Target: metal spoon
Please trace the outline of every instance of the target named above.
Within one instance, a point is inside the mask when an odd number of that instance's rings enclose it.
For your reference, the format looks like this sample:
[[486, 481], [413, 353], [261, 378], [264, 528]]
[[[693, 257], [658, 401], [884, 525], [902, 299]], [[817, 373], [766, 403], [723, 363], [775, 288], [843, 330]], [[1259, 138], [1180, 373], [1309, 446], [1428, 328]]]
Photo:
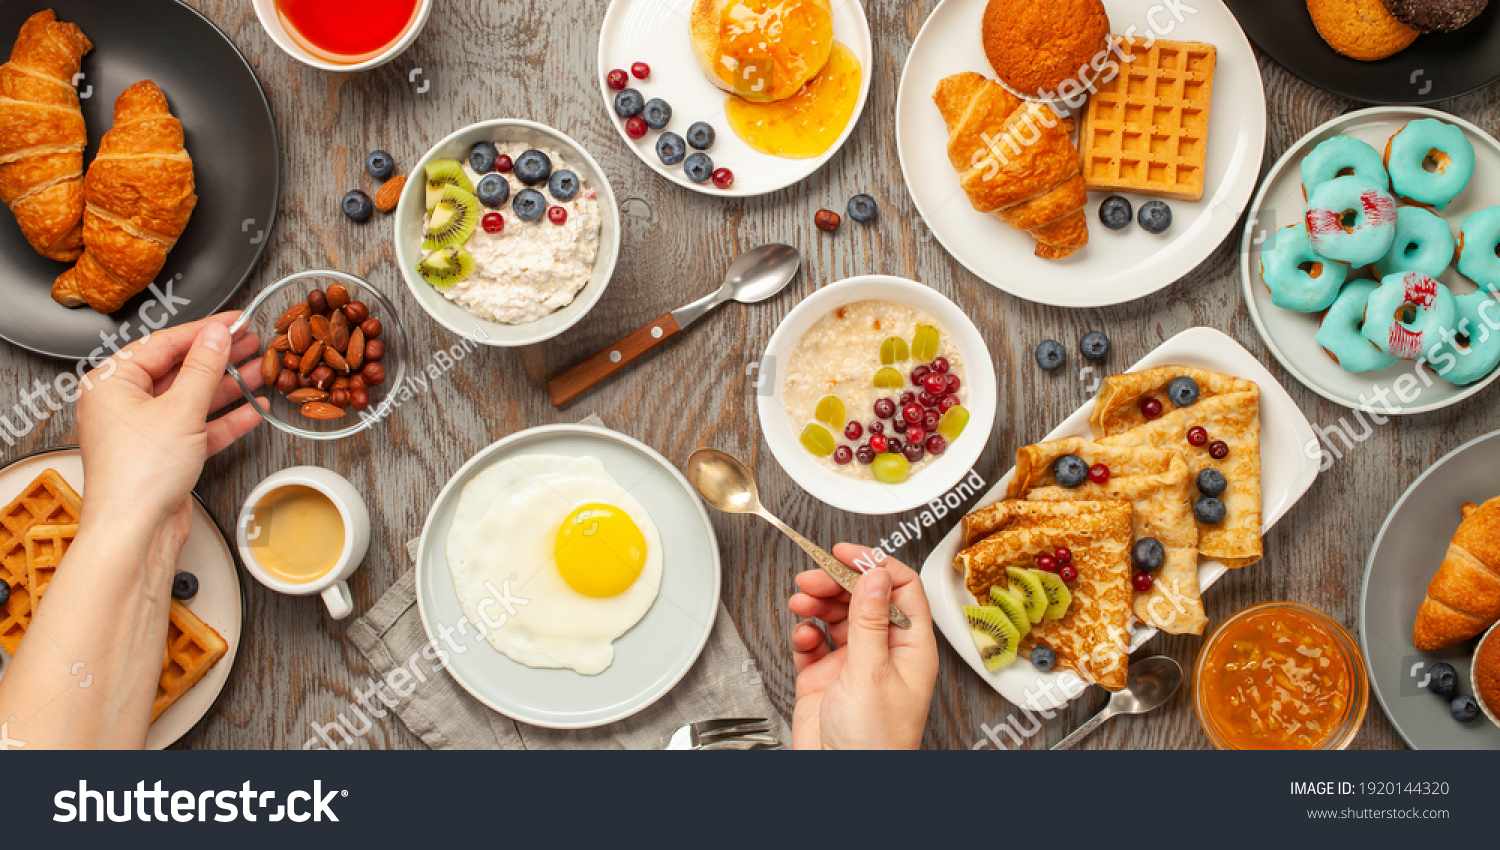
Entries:
[[[861, 574], [802, 536], [764, 508], [759, 501], [757, 487], [751, 474], [741, 461], [722, 451], [707, 448], [696, 451], [689, 459], [686, 471], [688, 479], [706, 502], [718, 510], [732, 514], [755, 514], [780, 530], [811, 556], [820, 568], [844, 589], [852, 594]], [[902, 628], [911, 628], [910, 619], [892, 602], [889, 614], [891, 622]]]
[[1174, 659], [1164, 656], [1154, 656], [1130, 664], [1126, 688], [1113, 694], [1104, 709], [1057, 744], [1051, 750], [1070, 749], [1115, 715], [1124, 714], [1138, 715], [1149, 712], [1166, 703], [1180, 686], [1183, 678], [1182, 668]]
[[722, 285], [716, 292], [667, 314], [550, 380], [548, 384], [549, 395], [555, 407], [561, 407], [684, 329], [710, 311], [729, 300], [749, 304], [764, 300], [778, 293], [794, 279], [800, 268], [801, 256], [797, 250], [785, 244], [765, 244], [745, 252], [731, 264]]

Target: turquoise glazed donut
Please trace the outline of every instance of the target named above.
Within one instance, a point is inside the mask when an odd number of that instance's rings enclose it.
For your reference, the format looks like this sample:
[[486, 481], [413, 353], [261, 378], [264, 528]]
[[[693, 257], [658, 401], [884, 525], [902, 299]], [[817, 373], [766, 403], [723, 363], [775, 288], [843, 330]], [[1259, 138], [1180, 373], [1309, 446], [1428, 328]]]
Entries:
[[1278, 307], [1305, 313], [1319, 312], [1328, 308], [1333, 302], [1348, 276], [1349, 268], [1347, 264], [1326, 259], [1314, 252], [1304, 226], [1292, 225], [1278, 231], [1263, 246], [1260, 257], [1262, 278], [1271, 294], [1273, 303]]
[[1462, 224], [1458, 265], [1458, 271], [1484, 289], [1500, 289], [1500, 206], [1492, 206], [1469, 216]]
[[1385, 277], [1367, 301], [1362, 334], [1384, 352], [1398, 359], [1415, 360], [1425, 355], [1442, 341], [1441, 329], [1454, 327], [1456, 322], [1456, 308], [1454, 296], [1446, 286], [1419, 272], [1406, 273]]
[[1500, 304], [1488, 293], [1481, 291], [1455, 297], [1458, 320], [1453, 329], [1462, 336], [1449, 341], [1444, 341], [1431, 353], [1430, 364], [1440, 377], [1460, 386], [1474, 383], [1488, 375], [1500, 364]]
[[1409, 271], [1418, 271], [1435, 279], [1440, 278], [1452, 263], [1456, 248], [1456, 241], [1447, 222], [1427, 209], [1416, 206], [1403, 206], [1398, 209], [1395, 236], [1390, 250], [1372, 265], [1377, 278]]
[[1368, 296], [1380, 285], [1374, 280], [1357, 280], [1350, 283], [1340, 291], [1332, 306], [1325, 315], [1315, 338], [1317, 343], [1347, 372], [1356, 373], [1384, 370], [1395, 365], [1398, 361], [1375, 346], [1361, 333]]
[[[1466, 188], [1474, 173], [1475, 159], [1473, 147], [1462, 128], [1434, 119], [1418, 119], [1410, 122], [1393, 136], [1387, 145], [1384, 159], [1394, 193], [1415, 203], [1442, 210]], [[1430, 156], [1436, 169], [1428, 172], [1425, 165]]]
[[1365, 179], [1383, 190], [1389, 188], [1390, 182], [1381, 154], [1369, 144], [1361, 140], [1346, 136], [1336, 136], [1317, 145], [1301, 162], [1301, 174], [1305, 199], [1320, 185], [1348, 173]]
[[1395, 238], [1396, 202], [1391, 195], [1365, 179], [1351, 175], [1336, 178], [1318, 186], [1310, 197], [1305, 213], [1305, 225], [1314, 251], [1326, 258], [1348, 263], [1353, 266], [1364, 266], [1384, 256]]

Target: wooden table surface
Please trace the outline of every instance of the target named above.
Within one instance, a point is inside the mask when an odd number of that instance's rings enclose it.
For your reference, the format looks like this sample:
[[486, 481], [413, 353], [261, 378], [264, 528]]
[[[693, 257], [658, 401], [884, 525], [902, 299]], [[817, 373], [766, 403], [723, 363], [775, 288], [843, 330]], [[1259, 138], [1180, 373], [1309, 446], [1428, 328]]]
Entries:
[[[565, 129], [604, 166], [623, 208], [623, 245], [615, 279], [589, 318], [551, 342], [522, 349], [488, 349], [467, 357], [419, 404], [406, 404], [384, 428], [332, 445], [300, 441], [264, 426], [207, 465], [198, 489], [222, 524], [231, 524], [244, 497], [262, 477], [287, 466], [312, 463], [338, 470], [368, 495], [373, 529], [369, 556], [350, 582], [357, 613], [366, 610], [410, 567], [402, 544], [416, 535], [439, 488], [466, 459], [490, 442], [529, 426], [575, 421], [592, 412], [681, 465], [698, 446], [716, 446], [743, 457], [757, 473], [766, 504], [815, 541], [876, 541], [892, 531], [898, 518], [861, 517], [834, 511], [805, 493], [782, 472], [761, 441], [748, 371], [778, 323], [799, 299], [828, 282], [863, 273], [885, 273], [923, 280], [972, 315], [994, 356], [1001, 400], [992, 440], [977, 469], [991, 481], [1009, 467], [1014, 449], [1043, 435], [1088, 398], [1081, 382], [1044, 373], [1033, 364], [1032, 349], [1044, 337], [1075, 341], [1088, 330], [1104, 329], [1114, 342], [1110, 363], [1121, 369], [1185, 328], [1208, 325], [1228, 332], [1270, 367], [1311, 421], [1331, 425], [1345, 412], [1302, 386], [1272, 359], [1241, 302], [1236, 235], [1195, 272], [1151, 297], [1108, 309], [1072, 310], [1035, 305], [994, 290], [964, 269], [925, 231], [899, 176], [892, 114], [907, 50], [937, 0], [866, 2], [876, 48], [870, 102], [848, 145], [819, 172], [795, 187], [761, 198], [727, 201], [682, 190], [655, 175], [620, 140], [597, 90], [595, 56], [603, 0], [442, 0], [415, 46], [391, 64], [362, 74], [331, 74], [307, 68], [276, 49], [244, 0], [187, 0], [227, 33], [253, 65], [272, 103], [282, 141], [282, 200], [271, 248], [233, 307], [284, 274], [316, 266], [347, 270], [394, 294], [418, 353], [456, 341], [403, 294], [387, 218], [353, 226], [337, 211], [340, 195], [363, 180], [363, 155], [385, 147], [404, 170], [447, 133], [481, 119], [521, 116]], [[1253, 602], [1289, 598], [1317, 606], [1353, 628], [1365, 557], [1388, 509], [1415, 477], [1450, 449], [1495, 427], [1492, 398], [1485, 395], [1442, 412], [1398, 420], [1346, 454], [1267, 537], [1263, 563], [1225, 577], [1205, 598], [1211, 622]], [[296, 748], [348, 706], [371, 671], [318, 601], [274, 594], [245, 576], [248, 613], [236, 668], [215, 711], [179, 744], [199, 748]], [[547, 378], [663, 313], [711, 290], [738, 252], [767, 241], [788, 242], [805, 252], [804, 272], [785, 295], [757, 306], [729, 305], [636, 367], [561, 412], [547, 401]], [[794, 678], [787, 636], [796, 619], [784, 608], [794, 575], [812, 562], [763, 522], [713, 515], [723, 559], [724, 600], [750, 651], [745, 675], [760, 674], [776, 705], [789, 712]], [[933, 748], [970, 747], [983, 737], [982, 725], [1029, 722], [980, 680], [939, 636], [941, 670], [924, 743]], [[1260, 62], [1270, 108], [1267, 166], [1304, 133], [1353, 105], [1312, 87], [1263, 57]], [[1152, 717], [1116, 720], [1085, 742], [1091, 748], [1206, 748], [1186, 689]], [[832, 237], [814, 229], [813, 213], [868, 191], [882, 204], [878, 227], [848, 226]], [[0, 374], [8, 387], [51, 377], [62, 365], [7, 346], [0, 349]], [[1103, 706], [1097, 688], [1049, 721], [1026, 745], [1047, 747]], [[1500, 117], [1500, 86], [1438, 105], [1495, 133]], [[11, 451], [13, 455], [76, 440], [70, 411], [55, 416]], [[1400, 748], [1400, 739], [1374, 700], [1355, 747]], [[371, 748], [416, 748], [421, 742], [392, 715], [360, 743]], [[1163, 636], [1145, 648], [1191, 665], [1201, 639]], [[937, 538], [932, 534], [896, 554], [919, 566]]]

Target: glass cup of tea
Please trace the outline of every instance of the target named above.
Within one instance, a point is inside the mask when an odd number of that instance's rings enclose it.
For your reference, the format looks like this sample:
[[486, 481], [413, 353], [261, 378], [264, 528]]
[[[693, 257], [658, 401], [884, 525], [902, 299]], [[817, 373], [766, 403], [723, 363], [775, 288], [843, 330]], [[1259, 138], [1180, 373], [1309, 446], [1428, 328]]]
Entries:
[[266, 587], [284, 594], [304, 596], [320, 595], [333, 618], [344, 619], [354, 609], [347, 580], [363, 561], [369, 544], [370, 526], [367, 506], [354, 486], [339, 474], [319, 467], [301, 466], [285, 469], [264, 479], [251, 491], [241, 510], [236, 534], [238, 551], [248, 571]]

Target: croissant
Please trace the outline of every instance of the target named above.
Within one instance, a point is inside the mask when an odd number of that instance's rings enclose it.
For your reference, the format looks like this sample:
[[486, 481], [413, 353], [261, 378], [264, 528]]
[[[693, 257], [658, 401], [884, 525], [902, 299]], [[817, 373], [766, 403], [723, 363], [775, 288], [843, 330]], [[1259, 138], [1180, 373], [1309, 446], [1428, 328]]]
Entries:
[[1010, 226], [1030, 233], [1037, 241], [1035, 255], [1045, 259], [1062, 259], [1079, 251], [1088, 243], [1087, 196], [1078, 151], [1071, 138], [1075, 121], [1057, 116], [1047, 104], [1025, 101], [978, 73], [967, 72], [943, 78], [933, 96], [949, 131], [948, 156], [972, 205], [978, 212], [993, 213]]
[[52, 289], [52, 298], [67, 307], [87, 305], [104, 314], [115, 312], [156, 277], [191, 216], [197, 201], [191, 158], [185, 150], [182, 123], [171, 115], [164, 95], [154, 83], [145, 79], [126, 88], [116, 100], [113, 127], [102, 138], [100, 149], [85, 178], [84, 251], [76, 266], [58, 277]]
[[26, 240], [43, 256], [68, 263], [82, 253], [81, 219], [83, 214], [83, 154], [88, 140], [74, 81], [83, 57], [93, 45], [76, 25], [57, 21], [51, 9], [33, 14], [23, 25], [8, 61], [0, 69], [0, 199], [11, 209]]
[[1446, 648], [1478, 635], [1500, 619], [1500, 496], [1477, 506], [1467, 502], [1462, 507], [1464, 518], [1453, 538], [1439, 570], [1430, 583], [1419, 609], [1414, 628], [1414, 644], [1420, 650], [1436, 650]]

